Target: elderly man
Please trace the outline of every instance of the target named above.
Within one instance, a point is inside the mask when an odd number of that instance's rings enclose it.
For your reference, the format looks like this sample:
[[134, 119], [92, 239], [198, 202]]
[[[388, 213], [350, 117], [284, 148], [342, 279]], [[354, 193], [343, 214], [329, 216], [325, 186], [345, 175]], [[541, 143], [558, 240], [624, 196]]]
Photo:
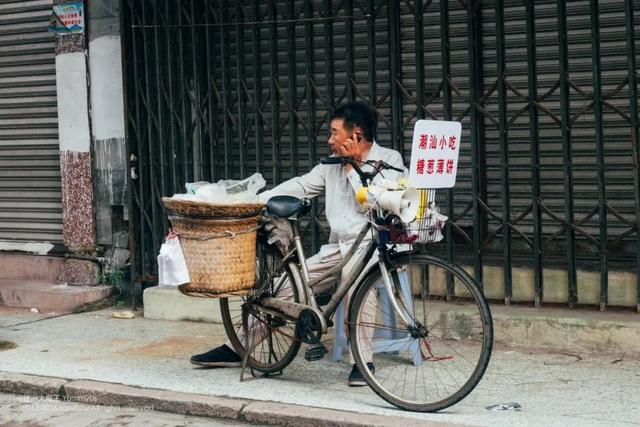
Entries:
[[[350, 165], [328, 165], [319, 164], [308, 173], [299, 177], [293, 178], [260, 195], [263, 201], [277, 195], [288, 195], [300, 198], [311, 198], [324, 194], [326, 199], [325, 213], [331, 230], [328, 244], [322, 246], [319, 253], [308, 259], [307, 264], [310, 276], [317, 277], [339, 263], [348, 250], [366, 221], [365, 210], [356, 200], [356, 192], [361, 186], [360, 178]], [[330, 133], [328, 143], [333, 155], [351, 157], [359, 161], [381, 160], [399, 169], [404, 168], [401, 154], [396, 151], [381, 147], [375, 142], [376, 122], [375, 112], [364, 104], [355, 102], [343, 105], [336, 109], [330, 123]], [[191, 363], [207, 367], [227, 367], [240, 366], [241, 358], [230, 348], [232, 344], [228, 343], [202, 354], [191, 357]], [[364, 378], [355, 365], [351, 354], [349, 354], [353, 367], [348, 379], [349, 386], [359, 386], [366, 385]], [[364, 245], [361, 245], [353, 258], [343, 269], [342, 278], [344, 279], [352, 267], [364, 254]], [[316, 285], [313, 290], [316, 295], [333, 284], [325, 281]], [[395, 180], [400, 177], [399, 172], [385, 171], [385, 179]], [[367, 164], [361, 168], [365, 171], [371, 170]], [[341, 278], [334, 277], [333, 283]], [[373, 363], [368, 366], [373, 370]]]

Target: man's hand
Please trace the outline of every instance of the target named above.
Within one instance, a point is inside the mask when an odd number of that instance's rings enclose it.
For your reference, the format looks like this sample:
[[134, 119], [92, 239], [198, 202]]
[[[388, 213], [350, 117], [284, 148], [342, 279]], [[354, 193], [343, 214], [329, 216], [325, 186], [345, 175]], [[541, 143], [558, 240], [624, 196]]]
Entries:
[[[339, 155], [345, 157], [351, 157], [357, 160], [362, 161], [366, 155], [365, 148], [365, 144], [361, 143], [361, 136], [356, 132], [354, 132], [351, 137], [346, 139], [343, 144], [339, 148]], [[353, 167], [350, 165], [346, 165], [347, 171], [350, 171]]]

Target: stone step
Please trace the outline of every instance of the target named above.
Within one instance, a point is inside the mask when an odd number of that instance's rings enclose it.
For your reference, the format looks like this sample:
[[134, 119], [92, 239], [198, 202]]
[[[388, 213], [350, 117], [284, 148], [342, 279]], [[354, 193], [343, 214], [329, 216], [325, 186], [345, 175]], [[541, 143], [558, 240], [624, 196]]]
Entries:
[[[500, 346], [574, 353], [578, 352], [593, 353], [640, 354], [640, 314], [630, 311], [617, 311], [573, 310], [565, 308], [535, 308], [528, 306], [506, 306], [499, 304], [491, 304], [493, 320], [495, 345]], [[144, 318], [164, 320], [187, 320], [221, 323], [219, 304], [217, 299], [191, 297], [182, 295], [176, 287], [149, 287], [144, 292]], [[451, 305], [444, 303], [432, 305], [432, 316], [443, 319], [451, 317], [451, 321], [464, 324], [463, 320], [470, 310], [464, 306], [457, 306], [453, 311]]]
[[0, 279], [35, 281], [40, 281], [50, 283], [55, 283], [63, 271], [66, 258], [50, 256], [44, 256], [14, 253], [8, 253], [0, 252]]
[[115, 289], [111, 286], [76, 286], [60, 285], [43, 281], [33, 280], [0, 279], [0, 304], [10, 307], [25, 308], [36, 308], [39, 312], [70, 313], [84, 305], [99, 301], [108, 297]]

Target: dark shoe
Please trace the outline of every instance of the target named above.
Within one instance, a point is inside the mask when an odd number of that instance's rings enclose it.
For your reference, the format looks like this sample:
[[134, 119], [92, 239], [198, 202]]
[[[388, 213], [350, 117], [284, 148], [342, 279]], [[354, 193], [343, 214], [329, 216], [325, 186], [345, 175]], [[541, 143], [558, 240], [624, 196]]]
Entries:
[[[368, 385], [365, 379], [359, 370], [356, 364], [354, 364], [351, 372], [348, 378], [348, 385], [352, 387], [364, 386]], [[375, 373], [375, 368], [372, 362], [368, 362], [367, 365], [372, 374]]]
[[241, 367], [241, 359], [230, 347], [223, 345], [204, 353], [192, 356], [190, 362], [193, 364], [206, 367]]

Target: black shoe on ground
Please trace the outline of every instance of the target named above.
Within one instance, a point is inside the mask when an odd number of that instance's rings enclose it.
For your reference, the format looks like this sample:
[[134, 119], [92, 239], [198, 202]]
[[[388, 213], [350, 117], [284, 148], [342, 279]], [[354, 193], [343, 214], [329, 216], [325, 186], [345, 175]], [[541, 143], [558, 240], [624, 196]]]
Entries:
[[[366, 386], [367, 384], [365, 379], [359, 370], [356, 364], [354, 364], [351, 372], [348, 378], [348, 385], [352, 387]], [[367, 365], [372, 374], [375, 373], [375, 368], [372, 362], [368, 362]]]
[[192, 356], [190, 362], [193, 364], [206, 367], [240, 367], [242, 359], [230, 348], [225, 345], [220, 346], [205, 353]]

